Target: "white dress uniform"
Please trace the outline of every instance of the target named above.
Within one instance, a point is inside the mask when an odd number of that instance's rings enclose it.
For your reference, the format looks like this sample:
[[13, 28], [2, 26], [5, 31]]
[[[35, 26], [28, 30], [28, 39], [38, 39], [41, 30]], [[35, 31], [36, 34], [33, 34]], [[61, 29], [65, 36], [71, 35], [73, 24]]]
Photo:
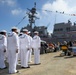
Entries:
[[29, 35], [30, 45], [29, 54], [28, 58], [28, 62], [31, 62], [31, 58], [32, 52], [32, 38], [29, 34], [28, 37]]
[[19, 50], [19, 40], [18, 35], [14, 32], [12, 32], [8, 34], [7, 40], [7, 44], [8, 56], [9, 68], [9, 73], [16, 73], [17, 72], [16, 67], [17, 63], [18, 53], [15, 51]]
[[6, 36], [0, 34], [0, 68], [2, 68], [2, 69], [6, 67], [5, 65], [4, 58], [5, 60], [5, 55], [4, 50], [7, 50], [7, 41]]
[[40, 53], [41, 41], [40, 37], [37, 35], [36, 34], [33, 38], [32, 46], [34, 50], [34, 62], [35, 64], [39, 64], [40, 62]]
[[21, 58], [21, 67], [27, 68], [28, 66], [28, 59], [29, 49], [28, 51], [30, 44], [29, 38], [27, 34], [22, 34], [20, 37], [20, 46]]

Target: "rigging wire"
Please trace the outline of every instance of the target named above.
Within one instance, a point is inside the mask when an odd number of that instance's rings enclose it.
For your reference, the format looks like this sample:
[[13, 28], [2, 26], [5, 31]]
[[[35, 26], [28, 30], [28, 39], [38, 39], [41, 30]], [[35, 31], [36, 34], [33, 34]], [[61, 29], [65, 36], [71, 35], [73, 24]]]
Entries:
[[20, 21], [20, 23], [19, 21], [17, 25], [14, 26], [18, 27], [21, 22], [27, 17], [25, 15]]

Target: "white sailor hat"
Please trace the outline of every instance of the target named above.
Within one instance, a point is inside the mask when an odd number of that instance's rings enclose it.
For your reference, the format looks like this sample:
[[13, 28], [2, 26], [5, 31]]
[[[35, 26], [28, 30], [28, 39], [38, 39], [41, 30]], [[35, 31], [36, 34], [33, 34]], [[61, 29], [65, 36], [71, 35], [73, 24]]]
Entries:
[[24, 29], [22, 30], [28, 32], [28, 30], [26, 29]]
[[28, 35], [29, 34], [32, 32], [28, 31]]
[[36, 33], [40, 33], [37, 31], [33, 32]]
[[6, 32], [4, 33], [8, 32], [6, 30], [2, 30], [1, 32]]
[[10, 29], [19, 29], [17, 27], [13, 27]]

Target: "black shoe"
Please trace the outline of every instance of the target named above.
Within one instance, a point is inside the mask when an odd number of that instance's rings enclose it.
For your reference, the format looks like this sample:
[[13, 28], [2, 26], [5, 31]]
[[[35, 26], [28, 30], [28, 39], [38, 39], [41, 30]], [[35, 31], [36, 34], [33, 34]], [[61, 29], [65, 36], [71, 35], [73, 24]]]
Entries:
[[7, 69], [7, 67], [6, 67], [2, 69]]
[[0, 68], [1, 70], [6, 69], [8, 68], [6, 67], [2, 68]]
[[20, 68], [24, 68], [26, 67], [22, 67]]
[[25, 68], [30, 68], [30, 66], [29, 66]]
[[25, 68], [30, 68], [30, 66], [26, 67], [22, 67], [20, 68], [27, 69]]

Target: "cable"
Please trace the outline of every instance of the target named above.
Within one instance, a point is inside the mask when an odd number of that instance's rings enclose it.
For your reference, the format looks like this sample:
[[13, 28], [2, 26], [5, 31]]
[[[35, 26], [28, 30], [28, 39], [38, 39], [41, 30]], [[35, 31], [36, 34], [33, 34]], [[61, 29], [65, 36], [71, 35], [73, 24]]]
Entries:
[[22, 21], [18, 22], [18, 25], [17, 23], [16, 27], [27, 17], [25, 16], [20, 20]]

